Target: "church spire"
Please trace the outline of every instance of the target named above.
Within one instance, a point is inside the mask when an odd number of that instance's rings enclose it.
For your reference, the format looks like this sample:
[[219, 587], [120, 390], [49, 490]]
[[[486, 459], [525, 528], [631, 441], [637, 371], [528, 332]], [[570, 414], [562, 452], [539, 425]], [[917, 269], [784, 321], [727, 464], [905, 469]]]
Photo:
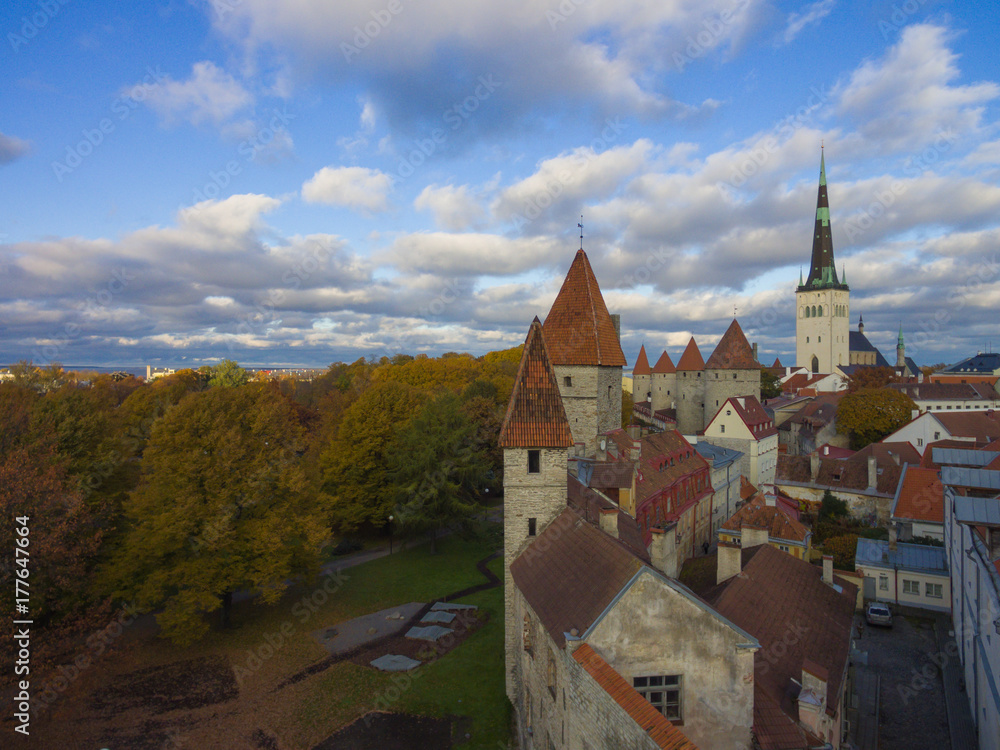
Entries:
[[804, 288], [847, 288], [847, 284], [839, 281], [835, 267], [825, 169], [825, 153], [821, 148], [821, 164], [812, 252], [810, 269]]

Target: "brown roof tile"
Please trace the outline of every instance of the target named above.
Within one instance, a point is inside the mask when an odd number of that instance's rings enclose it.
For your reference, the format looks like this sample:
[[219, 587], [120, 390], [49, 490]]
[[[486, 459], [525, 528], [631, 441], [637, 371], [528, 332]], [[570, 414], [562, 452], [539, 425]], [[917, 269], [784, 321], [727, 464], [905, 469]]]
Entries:
[[586, 365], [625, 366], [627, 363], [612, 321], [586, 253], [581, 249], [577, 253], [560, 290], [547, 316], [543, 327], [552, 363], [558, 365]]
[[729, 519], [721, 525], [722, 530], [741, 531], [744, 526], [762, 529], [767, 529], [769, 538], [773, 540], [781, 539], [795, 542], [804, 543], [810, 533], [808, 529], [797, 520], [789, 517], [780, 507], [767, 505], [765, 495], [759, 494], [746, 503]]
[[[641, 440], [639, 471], [635, 486], [637, 509], [641, 506], [645, 501], [689, 475], [707, 470], [708, 464], [677, 430], [670, 430], [644, 436]], [[606, 434], [617, 445], [619, 456], [626, 460], [630, 455], [633, 440], [624, 429], [617, 429]]]
[[737, 369], [741, 370], [754, 369], [760, 369], [760, 364], [754, 359], [753, 351], [735, 317], [705, 365], [705, 369]]
[[540, 323], [537, 316], [532, 323], [526, 339], [512, 394], [499, 436], [499, 446], [504, 447], [542, 447], [565, 448], [573, 445], [573, 441], [555, 376], [548, 357]]
[[574, 509], [566, 508], [511, 564], [512, 579], [559, 648], [565, 645], [565, 634], [575, 628], [581, 635], [590, 627], [616, 596], [643, 566], [644, 562], [619, 542], [586, 521]]
[[689, 342], [678, 363], [676, 369], [679, 371], [699, 371], [704, 369], [704, 361], [699, 350], [694, 337], [692, 337]]
[[633, 369], [633, 376], [640, 375], [647, 375], [651, 373], [650, 367], [645, 350], [644, 345], [641, 347]]
[[777, 433], [772, 417], [768, 414], [755, 396], [729, 397], [719, 409], [710, 421], [710, 425], [724, 409], [731, 408], [735, 411], [753, 435], [754, 439], [759, 440]]
[[641, 695], [588, 644], [582, 644], [573, 653], [573, 657], [604, 691], [614, 699], [642, 729], [646, 731], [659, 748], [666, 750], [697, 750], [696, 746], [675, 726], [657, 710]]
[[959, 412], [943, 413], [935, 411], [934, 416], [948, 431], [952, 436], [963, 437], [972, 437], [978, 440], [991, 441], [1000, 438], [1000, 415], [996, 412]]
[[665, 350], [664, 350], [653, 369], [652, 372], [656, 374], [668, 374], [676, 372], [676, 369], [671, 359]]
[[[593, 490], [585, 486], [575, 477], [568, 475], [567, 505], [590, 523], [599, 526], [601, 510], [614, 509], [618, 511], [617, 519], [618, 541], [644, 562], [648, 562], [650, 558], [642, 538], [642, 533], [635, 519]], [[614, 465], [628, 469], [631, 475], [632, 466], [621, 462]]]
[[[768, 545], [760, 545], [744, 565], [741, 574], [729, 580], [712, 592], [713, 605], [721, 614], [756, 638], [762, 646], [755, 659], [755, 714], [755, 735], [773, 737], [773, 744], [762, 743], [762, 747], [780, 748], [803, 747], [802, 744], [783, 744], [789, 726], [772, 711], [775, 704], [788, 719], [797, 717], [797, 707], [789, 694], [792, 679], [800, 682], [803, 664], [806, 658], [827, 671], [827, 711], [831, 714], [836, 711], [847, 660], [856, 599], [857, 587], [850, 583], [838, 581], [841, 592], [821, 581], [822, 571], [817, 567], [786, 554]], [[762, 694], [761, 711], [757, 711], [757, 696]]]
[[936, 470], [907, 465], [901, 478], [898, 493], [898, 499], [893, 510], [893, 517], [942, 524], [944, 520], [943, 508], [944, 500], [944, 489]]

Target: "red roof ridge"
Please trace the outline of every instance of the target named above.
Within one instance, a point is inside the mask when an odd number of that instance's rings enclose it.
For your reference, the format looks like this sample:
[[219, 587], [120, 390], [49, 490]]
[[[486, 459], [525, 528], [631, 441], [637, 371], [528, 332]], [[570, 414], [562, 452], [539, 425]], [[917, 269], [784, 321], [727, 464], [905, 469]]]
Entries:
[[754, 358], [753, 351], [735, 317], [705, 365], [705, 369], [759, 369], [760, 365]]
[[679, 371], [698, 371], [703, 370], [705, 366], [704, 361], [699, 350], [694, 337], [692, 336], [679, 361], [676, 369]]
[[584, 643], [576, 648], [572, 657], [597, 683], [653, 740], [662, 750], [697, 750], [697, 746], [692, 743], [679, 728], [672, 723], [638, 692], [588, 644]]
[[644, 345], [641, 347], [633, 369], [633, 376], [638, 375], [649, 375], [651, 371], [645, 350]]
[[617, 334], [586, 253], [581, 248], [577, 252], [543, 325], [552, 363], [558, 365], [580, 365], [625, 366], [627, 362]]
[[536, 315], [529, 329], [514, 386], [501, 429], [498, 441], [501, 447], [541, 447], [564, 448], [574, 445], [573, 440], [555, 375], [548, 355], [540, 321]]
[[651, 373], [658, 374], [670, 374], [676, 372], [676, 368], [665, 349], [653, 368]]

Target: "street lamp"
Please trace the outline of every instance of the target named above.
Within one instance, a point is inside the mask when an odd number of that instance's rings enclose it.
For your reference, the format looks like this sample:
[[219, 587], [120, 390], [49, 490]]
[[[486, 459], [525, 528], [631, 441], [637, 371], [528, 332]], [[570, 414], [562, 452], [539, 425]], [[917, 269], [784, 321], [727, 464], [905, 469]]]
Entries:
[[393, 552], [392, 543], [392, 523], [394, 519], [393, 515], [388, 516], [389, 528], [389, 532], [390, 552], [390, 556]]

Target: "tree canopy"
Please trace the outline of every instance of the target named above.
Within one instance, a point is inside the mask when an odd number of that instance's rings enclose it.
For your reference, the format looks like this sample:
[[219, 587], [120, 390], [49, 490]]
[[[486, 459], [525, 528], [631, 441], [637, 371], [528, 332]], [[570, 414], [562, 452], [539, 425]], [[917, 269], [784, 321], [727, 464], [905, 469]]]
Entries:
[[836, 419], [838, 432], [850, 435], [851, 449], [858, 450], [872, 443], [879, 441], [911, 421], [913, 411], [917, 408], [913, 400], [903, 393], [893, 389], [881, 388], [879, 389], [864, 389], [844, 396], [838, 406]]

